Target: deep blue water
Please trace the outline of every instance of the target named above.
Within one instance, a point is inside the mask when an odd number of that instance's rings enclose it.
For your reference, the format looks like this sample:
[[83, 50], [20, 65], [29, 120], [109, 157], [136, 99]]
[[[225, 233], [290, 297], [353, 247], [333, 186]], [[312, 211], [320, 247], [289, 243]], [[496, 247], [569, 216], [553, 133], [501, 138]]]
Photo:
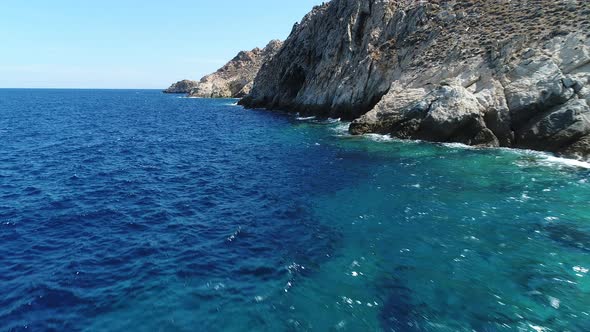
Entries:
[[31, 90], [0, 90], [0, 331], [506, 331], [589, 331], [590, 325], [590, 174], [587, 164], [575, 165], [540, 153], [473, 149], [458, 146], [396, 141], [376, 136], [356, 138], [345, 135], [345, 124], [327, 120], [302, 120], [285, 114], [243, 110], [232, 100], [187, 99], [148, 91]]

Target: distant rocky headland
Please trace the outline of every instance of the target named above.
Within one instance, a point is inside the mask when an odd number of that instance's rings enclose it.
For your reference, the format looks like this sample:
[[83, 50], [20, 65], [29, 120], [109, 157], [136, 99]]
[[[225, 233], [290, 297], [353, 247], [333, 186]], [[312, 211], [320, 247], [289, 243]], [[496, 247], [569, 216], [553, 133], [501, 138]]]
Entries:
[[167, 89], [163, 91], [164, 93], [175, 94], [186, 94], [188, 93], [199, 84], [199, 82], [190, 80], [183, 80], [173, 84]]
[[[232, 96], [246, 95], [239, 103], [249, 108], [279, 109], [310, 115], [340, 118], [353, 121], [349, 128], [352, 134], [379, 133], [405, 139], [417, 139], [438, 142], [456, 142], [477, 146], [522, 148], [554, 152], [560, 155], [582, 159], [590, 158], [590, 0], [535, 0], [521, 1], [499, 0], [441, 0], [421, 1], [333, 0], [316, 7], [293, 27], [291, 34], [276, 53], [262, 61], [253, 83], [240, 80], [249, 89], [217, 89], [231, 92]], [[212, 86], [211, 79], [203, 80], [193, 91], [205, 91], [198, 96], [217, 96], [206, 86]], [[228, 82], [221, 68], [214, 80]], [[256, 73], [254, 64], [248, 75]]]
[[169, 88], [163, 92], [167, 93], [182, 93], [187, 94], [191, 97], [214, 98], [241, 98], [250, 93], [255, 78], [262, 64], [270, 60], [282, 46], [282, 42], [277, 40], [273, 40], [264, 49], [256, 48], [250, 51], [244, 51], [240, 52], [231, 60], [216, 72], [201, 78], [200, 82], [185, 80], [175, 83]]

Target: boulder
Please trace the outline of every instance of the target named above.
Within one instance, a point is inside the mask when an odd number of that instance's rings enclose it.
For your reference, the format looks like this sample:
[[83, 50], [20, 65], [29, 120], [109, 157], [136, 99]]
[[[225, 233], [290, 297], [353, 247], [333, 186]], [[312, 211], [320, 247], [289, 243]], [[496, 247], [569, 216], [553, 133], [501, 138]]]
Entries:
[[569, 147], [587, 135], [590, 135], [590, 108], [585, 100], [581, 99], [573, 99], [568, 102], [557, 106], [535, 117], [522, 129], [517, 132], [517, 143], [519, 147], [538, 150], [542, 150], [554, 152], [569, 151]]
[[423, 90], [409, 90], [404, 92], [400, 91], [394, 94], [390, 93], [371, 111], [364, 115], [359, 119], [352, 122], [350, 130], [353, 134], [361, 134], [371, 132], [387, 133], [400, 138], [418, 139], [439, 142], [458, 142], [467, 144], [487, 146], [499, 146], [499, 141], [492, 131], [486, 127], [484, 118], [485, 114], [485, 109], [479, 102], [476, 96], [460, 85], [442, 85], [425, 95]]

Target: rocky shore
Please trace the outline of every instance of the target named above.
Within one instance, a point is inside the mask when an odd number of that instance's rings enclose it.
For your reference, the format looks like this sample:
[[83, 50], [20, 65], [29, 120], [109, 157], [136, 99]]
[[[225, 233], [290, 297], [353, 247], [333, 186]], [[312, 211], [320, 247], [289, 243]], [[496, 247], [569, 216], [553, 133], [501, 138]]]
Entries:
[[590, 2], [579, 0], [531, 0], [527, 1], [489, 0], [419, 1], [333, 0], [315, 8], [296, 25], [280, 50], [262, 65], [250, 92], [240, 103], [246, 107], [288, 110], [305, 114], [336, 117], [353, 120], [350, 129], [351, 134], [379, 133], [401, 138], [419, 139], [438, 142], [458, 142], [471, 145], [514, 147], [548, 151], [585, 160], [590, 157]]
[[192, 89], [198, 85], [198, 82], [190, 80], [183, 80], [173, 84], [167, 89], [163, 91], [164, 93], [173, 94], [185, 94], [189, 93]]
[[198, 82], [185, 80], [174, 84], [164, 92], [171, 93], [187, 93], [190, 97], [213, 98], [241, 98], [250, 93], [255, 78], [259, 70], [263, 63], [269, 61], [278, 51], [282, 47], [282, 42], [277, 40], [273, 40], [264, 49], [256, 48], [250, 51], [242, 51], [220, 69], [213, 73], [204, 77]]

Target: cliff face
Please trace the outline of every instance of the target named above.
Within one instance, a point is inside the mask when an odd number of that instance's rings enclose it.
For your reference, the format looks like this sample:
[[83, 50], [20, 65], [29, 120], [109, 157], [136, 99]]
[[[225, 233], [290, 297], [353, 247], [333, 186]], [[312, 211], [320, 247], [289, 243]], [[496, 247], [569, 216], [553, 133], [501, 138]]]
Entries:
[[538, 0], [520, 1], [498, 0], [411, 1], [353, 0], [334, 0], [314, 9], [294, 29], [277, 55], [263, 65], [255, 80], [251, 93], [240, 102], [245, 106], [292, 110], [303, 113], [355, 119], [349, 130], [354, 134], [376, 132], [398, 137], [446, 142], [458, 142], [473, 145], [518, 147], [549, 151], [582, 158], [590, 157], [590, 2], [579, 0]]
[[256, 48], [251, 51], [243, 51], [216, 72], [202, 78], [190, 91], [189, 96], [193, 97], [214, 98], [240, 98], [250, 93], [253, 81], [263, 63], [270, 60], [282, 46], [282, 42], [277, 40], [273, 40], [263, 49]]
[[190, 92], [198, 83], [198, 82], [190, 80], [183, 80], [173, 84], [167, 89], [163, 91], [164, 93], [175, 94], [186, 94]]

